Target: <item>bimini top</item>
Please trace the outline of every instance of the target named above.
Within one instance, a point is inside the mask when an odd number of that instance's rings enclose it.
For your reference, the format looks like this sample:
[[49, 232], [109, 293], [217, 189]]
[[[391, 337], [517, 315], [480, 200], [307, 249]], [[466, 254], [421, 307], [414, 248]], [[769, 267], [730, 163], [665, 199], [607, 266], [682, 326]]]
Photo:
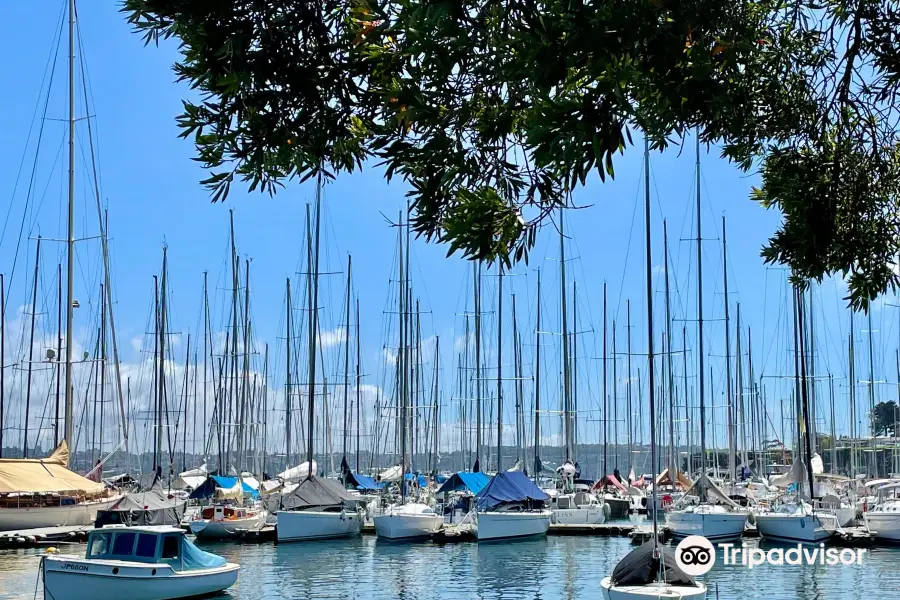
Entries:
[[241, 481], [241, 487], [237, 488], [239, 479], [236, 477], [231, 477], [210, 475], [203, 484], [193, 490], [189, 499], [208, 498], [214, 496], [220, 496], [226, 498], [245, 495], [255, 498], [258, 496], [258, 492], [245, 482]]
[[519, 471], [501, 471], [493, 477], [487, 485], [476, 494], [477, 508], [484, 510], [505, 503], [533, 501], [540, 502], [548, 500], [549, 496], [534, 484], [529, 478]]
[[477, 494], [490, 482], [490, 478], [481, 472], [458, 472], [449, 477], [437, 491], [437, 494], [449, 492], [466, 490], [473, 494]]
[[199, 549], [186, 538], [183, 530], [173, 527], [123, 527], [111, 526], [93, 530], [90, 534], [87, 543], [86, 559], [111, 560], [156, 564], [161, 563], [167, 564], [177, 572], [185, 571], [218, 568], [226, 565], [227, 561], [222, 557]]
[[614, 585], [644, 585], [661, 581], [674, 585], [682, 585], [691, 586], [696, 585], [694, 580], [680, 569], [676, 563], [674, 551], [670, 548], [659, 546], [660, 555], [658, 559], [654, 557], [654, 543], [652, 539], [629, 553], [616, 565], [611, 576], [611, 580]]
[[340, 508], [346, 505], [355, 506], [358, 500], [349, 494], [338, 481], [318, 477], [312, 474], [299, 483], [296, 489], [282, 497], [282, 510], [318, 510], [335, 507]]

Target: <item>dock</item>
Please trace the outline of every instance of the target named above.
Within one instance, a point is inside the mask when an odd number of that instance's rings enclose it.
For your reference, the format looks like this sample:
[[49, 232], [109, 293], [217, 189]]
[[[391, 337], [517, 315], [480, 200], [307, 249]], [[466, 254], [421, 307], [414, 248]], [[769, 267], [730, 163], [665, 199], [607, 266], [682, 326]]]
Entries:
[[16, 530], [0, 532], [0, 548], [25, 548], [73, 543], [82, 543], [86, 541], [88, 532], [94, 529], [93, 525], [79, 525], [75, 526], [62, 526]]
[[559, 524], [551, 523], [548, 531], [548, 535], [579, 535], [602, 536], [611, 536], [620, 537], [629, 536], [637, 527], [632, 523], [614, 523], [592, 524]]

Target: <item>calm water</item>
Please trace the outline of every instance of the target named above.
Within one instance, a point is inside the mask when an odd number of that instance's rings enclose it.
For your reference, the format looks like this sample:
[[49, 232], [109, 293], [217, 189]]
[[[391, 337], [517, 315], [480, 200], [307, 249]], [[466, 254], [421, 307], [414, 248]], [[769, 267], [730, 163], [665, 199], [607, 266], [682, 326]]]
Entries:
[[[456, 598], [501, 599], [600, 599], [600, 580], [609, 574], [618, 560], [633, 548], [627, 538], [603, 537], [550, 537], [540, 540], [489, 544], [465, 543], [438, 545], [430, 543], [398, 544], [379, 542], [372, 535], [352, 540], [276, 545], [203, 544], [204, 548], [242, 564], [239, 583], [220, 600], [297, 599], [345, 599], [350, 598], [419, 600]], [[732, 599], [789, 600], [884, 600], [900, 598], [900, 549], [870, 549], [860, 566], [810, 567], [788, 566], [762, 566], [749, 571], [742, 567], [723, 567], [721, 553], [714, 570], [702, 578], [710, 587], [710, 598]], [[34, 599], [40, 552], [36, 550], [0, 551], [0, 598]], [[83, 546], [73, 546], [71, 552], [83, 552]]]

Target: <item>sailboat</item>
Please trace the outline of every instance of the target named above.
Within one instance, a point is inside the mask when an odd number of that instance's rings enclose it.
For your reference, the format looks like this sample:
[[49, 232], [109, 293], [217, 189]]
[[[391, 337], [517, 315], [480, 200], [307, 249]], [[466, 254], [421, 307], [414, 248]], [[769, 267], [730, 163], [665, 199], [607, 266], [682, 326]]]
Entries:
[[703, 321], [702, 249], [699, 142], [699, 137], [696, 142], [696, 162], [697, 278], [698, 333], [697, 340], [700, 422], [700, 434], [702, 465], [700, 475], [680, 500], [672, 505], [672, 510], [666, 513], [666, 523], [676, 540], [692, 535], [701, 535], [712, 541], [724, 541], [737, 540], [742, 536], [749, 513], [740, 507], [715, 485], [708, 476], [705, 463], [706, 451], [706, 416], [704, 383], [705, 379]]
[[[758, 531], [763, 538], [804, 543], [817, 543], [831, 537], [840, 527], [836, 513], [832, 510], [816, 507], [809, 500], [816, 491], [813, 475], [815, 469], [813, 462], [821, 459], [813, 452], [810, 429], [810, 420], [805, 353], [800, 351], [801, 341], [805, 339], [803, 305], [800, 291], [795, 289], [793, 295], [795, 358], [795, 399], [797, 406], [798, 429], [797, 434], [798, 456], [806, 457], [795, 461], [790, 472], [783, 477], [790, 479], [797, 492], [769, 511], [760, 513], [756, 518]], [[808, 496], [803, 493], [805, 487], [808, 491]], [[775, 480], [776, 487], [781, 482]]]
[[[107, 509], [122, 496], [110, 497], [100, 480], [103, 464], [101, 460], [84, 478], [71, 470], [74, 458], [71, 453], [74, 429], [73, 351], [76, 346], [74, 338], [73, 309], [77, 304], [74, 298], [75, 260], [75, 124], [77, 120], [75, 108], [75, 1], [68, 0], [68, 159], [68, 225], [66, 241], [67, 277], [64, 398], [64, 435], [47, 459], [0, 459], [0, 531], [69, 525], [85, 525], [93, 522], [98, 511]], [[98, 189], [94, 195], [97, 205], [103, 261], [104, 301], [108, 310], [120, 408], [123, 407], [117, 343], [112, 307], [107, 234]], [[5, 291], [0, 276], [0, 324], [5, 320]], [[0, 397], [4, 392], [3, 373], [7, 365], [0, 364]], [[90, 120], [87, 119], [88, 138], [93, 151]], [[123, 428], [124, 446], [128, 449], [127, 428]], [[59, 387], [57, 382], [57, 413], [56, 423], [58, 427]], [[0, 348], [6, 346], [0, 328]], [[61, 269], [59, 297], [62, 304]], [[62, 353], [61, 334], [57, 352]], [[48, 359], [61, 358], [48, 352]], [[25, 429], [27, 442], [28, 420], [26, 416]], [[3, 355], [0, 349], [0, 363]]]
[[541, 536], [546, 534], [550, 526], [551, 511], [544, 508], [544, 503], [549, 500], [549, 496], [520, 471], [500, 471], [491, 480], [476, 496], [475, 520], [477, 540], [484, 541]]
[[[399, 503], [391, 505], [372, 519], [378, 538], [393, 541], [402, 541], [429, 538], [443, 527], [443, 516], [437, 513], [429, 505], [414, 501], [408, 502], [407, 463], [408, 422], [410, 418], [408, 369], [411, 358], [410, 348], [413, 337], [407, 320], [410, 316], [408, 295], [409, 273], [409, 253], [408, 224], [404, 226], [401, 219], [398, 237], [398, 256], [400, 291], [398, 295], [399, 311], [399, 335], [397, 385], [399, 403], [398, 418], [400, 445], [400, 463], [388, 473], [391, 477], [398, 476], [401, 497]], [[405, 226], [407, 233], [405, 260], [402, 233]]]
[[[707, 585], [695, 581], [678, 568], [673, 550], [661, 547], [658, 535], [658, 520], [651, 517], [653, 538], [624, 557], [616, 566], [610, 576], [600, 581], [604, 600], [673, 599], [705, 600], [707, 593]], [[650, 423], [650, 465], [655, 483], [657, 466], [656, 455], [657, 449], [655, 395], [653, 302], [650, 209], [649, 176], [649, 144], [645, 137], [645, 185], [646, 288], [647, 296], [649, 405]], [[653, 485], [651, 493], [651, 506], [657, 506], [657, 486]]]
[[868, 511], [864, 512], [864, 518], [866, 526], [878, 540], [896, 543], [900, 542], [900, 481], [892, 481], [876, 489], [878, 500], [874, 507]]

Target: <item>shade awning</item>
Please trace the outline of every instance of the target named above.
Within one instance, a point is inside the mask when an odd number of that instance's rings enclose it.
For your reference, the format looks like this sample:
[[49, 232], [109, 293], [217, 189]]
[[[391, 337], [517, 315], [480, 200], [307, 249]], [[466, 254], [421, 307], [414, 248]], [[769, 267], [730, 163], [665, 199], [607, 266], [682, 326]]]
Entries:
[[13, 493], [30, 494], [65, 493], [95, 495], [102, 493], [105, 488], [103, 484], [86, 478], [66, 468], [69, 454], [67, 443], [63, 440], [47, 459], [0, 459], [0, 495]]

